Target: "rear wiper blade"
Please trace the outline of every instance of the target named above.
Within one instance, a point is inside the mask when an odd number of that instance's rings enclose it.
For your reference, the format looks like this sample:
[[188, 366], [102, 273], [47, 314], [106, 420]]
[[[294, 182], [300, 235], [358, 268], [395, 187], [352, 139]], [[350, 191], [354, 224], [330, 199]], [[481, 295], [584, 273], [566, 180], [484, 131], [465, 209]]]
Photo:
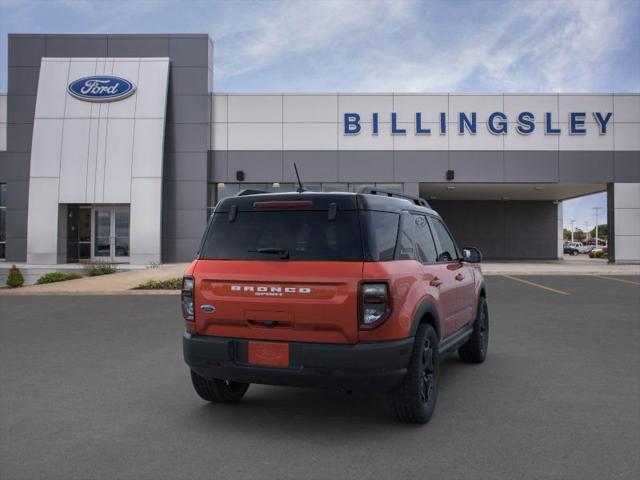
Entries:
[[289, 253], [288, 249], [276, 247], [263, 247], [265, 248], [260, 248], [253, 250], [248, 250], [248, 252], [254, 253], [275, 254], [279, 254], [281, 259], [289, 259]]

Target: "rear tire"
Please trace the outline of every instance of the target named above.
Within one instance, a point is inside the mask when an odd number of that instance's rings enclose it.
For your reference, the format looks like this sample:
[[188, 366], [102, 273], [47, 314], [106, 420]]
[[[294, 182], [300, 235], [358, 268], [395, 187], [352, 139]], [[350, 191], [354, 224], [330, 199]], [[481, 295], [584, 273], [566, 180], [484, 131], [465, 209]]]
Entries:
[[488, 348], [489, 328], [489, 317], [487, 303], [485, 297], [480, 297], [478, 304], [478, 309], [476, 319], [473, 326], [473, 332], [471, 336], [465, 344], [461, 346], [458, 350], [459, 355], [464, 362], [471, 363], [481, 363], [485, 360]]
[[421, 323], [416, 334], [412, 353], [406, 376], [400, 387], [391, 394], [391, 405], [394, 416], [402, 422], [425, 424], [430, 420], [435, 408], [438, 392], [437, 383], [439, 367], [438, 360], [438, 338], [432, 326]]
[[210, 380], [203, 377], [191, 370], [191, 378], [193, 386], [197, 394], [203, 399], [211, 402], [220, 403], [238, 403], [242, 398], [248, 389], [250, 384], [247, 383], [233, 382], [217, 379]]

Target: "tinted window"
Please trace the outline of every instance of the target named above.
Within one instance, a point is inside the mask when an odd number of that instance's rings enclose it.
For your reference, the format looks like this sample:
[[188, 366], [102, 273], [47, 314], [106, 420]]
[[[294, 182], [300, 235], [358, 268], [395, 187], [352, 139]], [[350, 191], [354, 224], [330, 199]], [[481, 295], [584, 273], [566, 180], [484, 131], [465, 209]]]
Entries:
[[363, 215], [368, 233], [368, 251], [369, 249], [368, 259], [374, 261], [386, 261], [393, 260], [394, 256], [398, 232], [399, 215], [395, 213], [372, 211], [364, 211]]
[[431, 225], [434, 236], [438, 239], [439, 243], [438, 253], [438, 257], [437, 261], [442, 262], [446, 262], [456, 260], [458, 256], [454, 241], [441, 221], [434, 218], [430, 218], [429, 221]]
[[423, 263], [431, 263], [436, 261], [437, 255], [436, 248], [426, 217], [419, 215], [412, 215], [412, 221], [415, 231], [416, 245], [418, 252], [418, 259]]
[[290, 260], [357, 261], [363, 258], [358, 215], [356, 211], [338, 211], [335, 220], [329, 221], [327, 211], [310, 211], [282, 211], [238, 212], [236, 220], [230, 223], [228, 213], [220, 213], [214, 214], [203, 245], [200, 258], [207, 259], [242, 260], [280, 260], [282, 250], [286, 251]]

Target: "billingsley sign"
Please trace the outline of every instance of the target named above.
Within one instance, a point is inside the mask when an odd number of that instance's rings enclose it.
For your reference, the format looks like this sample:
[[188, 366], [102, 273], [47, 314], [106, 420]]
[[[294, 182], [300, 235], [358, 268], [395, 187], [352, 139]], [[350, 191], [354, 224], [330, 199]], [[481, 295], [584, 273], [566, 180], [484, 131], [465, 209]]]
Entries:
[[[364, 124], [370, 125], [371, 135], [378, 135], [381, 121], [379, 112], [373, 112], [370, 119], [363, 120], [359, 113], [344, 113], [344, 135], [355, 135], [362, 132]], [[438, 121], [428, 126], [422, 118], [422, 112], [416, 112], [412, 120], [413, 126], [413, 133], [417, 135], [429, 135], [434, 133], [446, 136], [448, 126], [447, 113], [439, 112]], [[468, 133], [473, 135], [477, 133], [478, 123], [478, 116], [476, 112], [465, 113], [461, 111], [454, 121], [457, 134], [462, 135]], [[490, 114], [485, 120], [488, 131], [495, 135], [506, 135], [509, 130], [509, 119], [505, 113], [497, 111]], [[535, 116], [532, 112], [520, 112], [513, 120], [517, 133], [524, 135], [532, 134], [536, 130]], [[583, 135], [587, 133], [586, 126], [587, 112], [570, 112], [568, 116], [567, 128], [570, 135]], [[545, 112], [542, 127], [546, 135], [561, 135], [561, 129], [558, 124], [558, 120], [553, 118], [553, 112]], [[601, 135], [607, 135], [607, 127], [614, 113], [591, 112]], [[391, 130], [391, 135], [407, 135], [407, 128], [400, 127], [397, 113], [393, 112], [390, 116]]]
[[108, 76], [91, 76], [78, 79], [70, 83], [67, 88], [69, 94], [81, 100], [93, 102], [104, 102], [120, 100], [133, 94], [136, 88], [134, 84], [130, 81], [120, 77]]

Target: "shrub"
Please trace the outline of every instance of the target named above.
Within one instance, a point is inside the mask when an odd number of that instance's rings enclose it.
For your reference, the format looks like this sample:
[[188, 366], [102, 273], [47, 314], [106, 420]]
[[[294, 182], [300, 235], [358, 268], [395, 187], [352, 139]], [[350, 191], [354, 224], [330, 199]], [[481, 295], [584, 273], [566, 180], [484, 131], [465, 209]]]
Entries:
[[182, 278], [172, 278], [174, 279], [160, 280], [149, 280], [133, 288], [139, 290], [153, 290], [157, 289], [162, 290], [171, 290], [180, 289], [182, 286]]
[[85, 271], [87, 276], [97, 276], [116, 273], [118, 270], [114, 265], [107, 263], [98, 263], [90, 265], [85, 267]]
[[9, 273], [6, 282], [6, 286], [13, 288], [21, 287], [24, 282], [24, 278], [20, 270], [19, 270], [14, 263], [9, 271]]
[[602, 258], [606, 256], [605, 252], [603, 250], [599, 250], [597, 251], [593, 251], [589, 252], [589, 257], [592, 258]]
[[81, 278], [81, 275], [74, 273], [50, 272], [41, 276], [36, 282], [36, 284], [45, 284], [63, 281], [77, 279]]

